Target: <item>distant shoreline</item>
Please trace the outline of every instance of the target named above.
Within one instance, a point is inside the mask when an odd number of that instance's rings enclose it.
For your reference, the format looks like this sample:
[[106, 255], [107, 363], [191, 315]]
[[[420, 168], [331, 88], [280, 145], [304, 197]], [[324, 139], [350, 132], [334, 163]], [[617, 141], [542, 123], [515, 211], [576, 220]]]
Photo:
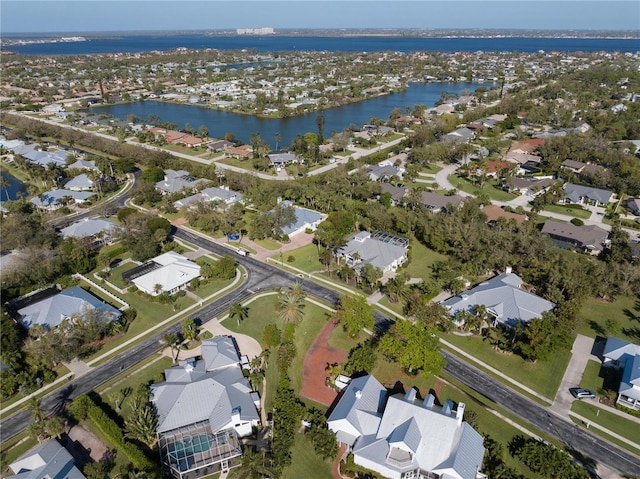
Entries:
[[609, 30], [561, 30], [497, 29], [493, 30], [471, 29], [322, 29], [278, 29], [272, 34], [264, 35], [238, 34], [233, 30], [180, 30], [160, 31], [150, 30], [87, 32], [83, 31], [63, 32], [4, 32], [1, 37], [3, 46], [9, 46], [20, 42], [34, 40], [40, 43], [59, 42], [62, 37], [82, 36], [88, 40], [110, 38], [115, 39], [126, 36], [143, 36], [152, 35], [163, 36], [192, 35], [246, 37], [275, 36], [296, 37], [387, 37], [424, 38], [542, 38], [627, 39], [640, 39], [640, 32], [632, 30], [613, 31]]

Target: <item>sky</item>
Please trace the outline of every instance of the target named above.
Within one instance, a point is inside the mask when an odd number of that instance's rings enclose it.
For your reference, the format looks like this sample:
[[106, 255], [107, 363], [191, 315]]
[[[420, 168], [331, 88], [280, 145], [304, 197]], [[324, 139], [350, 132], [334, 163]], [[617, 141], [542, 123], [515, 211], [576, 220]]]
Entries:
[[0, 0], [0, 34], [31, 32], [85, 32], [207, 30], [268, 27], [276, 29], [343, 28], [480, 29], [536, 29], [568, 31], [573, 30], [640, 30], [640, 0], [566, 0], [562, 1], [534, 0], [333, 0], [326, 1], [308, 0], [112, 0]]

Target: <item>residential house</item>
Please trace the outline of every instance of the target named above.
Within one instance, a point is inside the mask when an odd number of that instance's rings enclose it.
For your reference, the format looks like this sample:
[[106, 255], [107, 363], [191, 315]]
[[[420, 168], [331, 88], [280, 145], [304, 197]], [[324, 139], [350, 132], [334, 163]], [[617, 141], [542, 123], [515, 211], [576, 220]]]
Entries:
[[83, 173], [83, 174], [79, 175], [75, 177], [70, 180], [64, 185], [66, 189], [74, 191], [80, 191], [93, 190], [94, 182], [90, 179], [88, 175]]
[[640, 411], [640, 345], [629, 343], [623, 340], [612, 337], [608, 337], [603, 353], [603, 366], [618, 368], [623, 370], [622, 377], [618, 392], [617, 404]]
[[68, 226], [60, 230], [60, 235], [64, 238], [89, 238], [100, 237], [100, 242], [105, 244], [110, 242], [113, 234], [117, 232], [118, 226], [114, 223], [112, 221], [100, 218], [86, 218], [82, 220], [75, 222]]
[[560, 203], [567, 204], [571, 203], [578, 204], [600, 206], [606, 206], [611, 200], [613, 194], [612, 191], [597, 188], [589, 186], [567, 183], [564, 188], [565, 194]]
[[95, 194], [92, 192], [76, 191], [65, 189], [53, 189], [34, 197], [30, 201], [31, 203], [40, 208], [50, 210], [55, 210], [69, 203], [77, 204], [81, 204], [85, 202]]
[[368, 168], [369, 179], [372, 181], [378, 181], [382, 182], [389, 181], [391, 178], [396, 177], [401, 179], [404, 171], [400, 169], [393, 165], [373, 165]]
[[157, 257], [137, 268], [130, 270], [123, 276], [126, 280], [134, 283], [139, 289], [147, 294], [154, 296], [158, 296], [162, 293], [174, 294], [194, 279], [199, 278], [200, 274], [200, 266], [190, 260], [186, 257], [174, 252], [170, 251]]
[[226, 140], [217, 140], [219, 141], [215, 141], [208, 144], [208, 149], [213, 152], [222, 152], [234, 147], [234, 143]]
[[527, 220], [527, 216], [524, 214], [519, 214], [507, 211], [500, 207], [496, 205], [485, 205], [481, 210], [487, 217], [488, 223], [491, 225], [495, 225], [499, 219], [503, 219], [507, 222], [513, 221], [519, 226], [523, 224], [523, 222]]
[[253, 150], [251, 145], [241, 145], [239, 146], [230, 148], [225, 150], [224, 155], [225, 157], [234, 158], [242, 160], [245, 160], [253, 157]]
[[434, 192], [424, 191], [421, 195], [421, 202], [427, 209], [433, 213], [444, 212], [451, 212], [461, 206], [464, 200], [464, 198], [458, 195], [445, 196]]
[[94, 170], [98, 171], [98, 168], [95, 163], [95, 161], [79, 159], [77, 161], [67, 166], [67, 169], [77, 169]]
[[27, 329], [36, 324], [40, 324], [48, 329], [54, 328], [66, 319], [77, 316], [83, 316], [97, 310], [102, 318], [107, 321], [115, 321], [121, 317], [121, 312], [117, 309], [78, 286], [76, 286], [60, 291], [55, 288], [51, 288], [24, 296], [8, 303], [7, 308], [11, 315]]
[[162, 463], [168, 468], [171, 475], [178, 479], [206, 476], [239, 465], [242, 453], [240, 438], [248, 436], [259, 423], [259, 416], [256, 408], [260, 408], [260, 398], [252, 389], [241, 368], [239, 355], [234, 338], [227, 336], [219, 336], [202, 342], [202, 359], [191, 358], [180, 362], [178, 366], [165, 370], [165, 381], [151, 385], [151, 400], [157, 410], [158, 416], [157, 437]]
[[290, 164], [301, 163], [304, 161], [292, 153], [284, 152], [286, 153], [273, 153], [268, 155], [271, 165], [278, 169], [280, 169]]
[[155, 187], [163, 194], [168, 194], [177, 192], [183, 189], [193, 189], [199, 184], [208, 180], [193, 177], [186, 170], [175, 170], [169, 169], [165, 171], [165, 176], [163, 180], [156, 183]]
[[454, 317], [461, 311], [472, 311], [475, 305], [484, 305], [487, 311], [493, 318], [493, 325], [499, 323], [506, 326], [512, 326], [519, 322], [527, 322], [534, 318], [540, 318], [544, 312], [552, 310], [555, 304], [531, 293], [522, 288], [523, 280], [508, 268], [506, 272], [481, 283], [473, 288], [446, 300], [441, 303], [449, 310]]
[[453, 401], [446, 401], [443, 406], [436, 405], [435, 397], [430, 394], [423, 400], [418, 398], [416, 389], [412, 388], [405, 394], [399, 393], [389, 397], [385, 388], [371, 375], [352, 379], [328, 419], [328, 428], [335, 433], [339, 442], [348, 446], [352, 451], [355, 464], [375, 472], [383, 477], [393, 479], [420, 478], [475, 479], [483, 476], [480, 472], [484, 454], [483, 439], [463, 418], [465, 407], [464, 403], [459, 403], [455, 409]]
[[[65, 166], [67, 157], [69, 153], [63, 150], [58, 150], [54, 152], [44, 151], [46, 150], [39, 150], [34, 148], [22, 154], [22, 156], [34, 164], [37, 164], [46, 168], [49, 164], [53, 164], [57, 166]], [[30, 147], [35, 145], [25, 145], [25, 147]]]
[[581, 251], [596, 255], [600, 253], [606, 245], [608, 240], [608, 231], [593, 225], [576, 226], [571, 223], [567, 223], [553, 220], [547, 220], [543, 226], [541, 232], [550, 236], [556, 246], [567, 248], [575, 248]]
[[439, 139], [443, 142], [454, 143], [466, 143], [476, 137], [474, 131], [466, 127], [464, 127], [455, 130], [443, 136]]
[[583, 170], [587, 165], [587, 164], [582, 162], [569, 159], [566, 159], [568, 160], [564, 160], [561, 164], [561, 168], [562, 167], [571, 171], [577, 174], [582, 172]]
[[51, 438], [30, 451], [8, 466], [15, 475], [8, 475], [3, 477], [15, 479], [86, 479], [85, 475], [75, 466], [73, 457], [65, 448], [60, 445], [56, 439]]
[[636, 216], [640, 216], [640, 197], [630, 197], [625, 200], [625, 208], [626, 208], [632, 213]]
[[394, 272], [406, 261], [407, 257], [408, 240], [406, 239], [380, 232], [372, 233], [366, 231], [362, 231], [353, 235], [348, 239], [347, 244], [337, 249], [335, 253], [338, 257], [344, 259], [346, 263], [350, 266], [360, 270], [364, 264], [370, 264], [379, 269], [384, 273], [389, 272]]
[[512, 177], [505, 186], [506, 189], [511, 192], [517, 192], [522, 195], [535, 197], [547, 191], [555, 182], [552, 178], [532, 178]]
[[320, 223], [326, 219], [326, 215], [316, 211], [294, 205], [289, 201], [286, 200], [281, 203], [285, 206], [292, 206], [295, 216], [294, 222], [290, 224], [281, 227], [283, 234], [292, 237], [307, 230], [315, 231]]
[[407, 188], [394, 186], [388, 183], [382, 183], [381, 188], [381, 194], [389, 193], [391, 196], [391, 203], [393, 206], [402, 205], [404, 201], [404, 198], [408, 190]]
[[205, 202], [207, 203], [217, 201], [229, 205], [234, 203], [243, 201], [243, 194], [230, 190], [227, 185], [222, 187], [215, 187], [207, 188], [194, 195], [182, 199], [173, 203], [176, 208], [193, 205], [197, 202]]

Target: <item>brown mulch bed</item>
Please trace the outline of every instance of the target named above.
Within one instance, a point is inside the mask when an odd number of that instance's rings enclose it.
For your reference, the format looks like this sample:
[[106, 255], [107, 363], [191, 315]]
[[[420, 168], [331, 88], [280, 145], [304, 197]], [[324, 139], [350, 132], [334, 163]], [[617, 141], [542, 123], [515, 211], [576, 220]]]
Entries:
[[328, 339], [336, 325], [334, 322], [329, 322], [320, 332], [306, 354], [304, 359], [303, 368], [303, 380], [301, 396], [327, 406], [331, 405], [337, 396], [337, 392], [325, 385], [325, 380], [328, 375], [326, 370], [327, 364], [340, 363], [346, 359], [348, 352], [331, 347], [328, 342]]

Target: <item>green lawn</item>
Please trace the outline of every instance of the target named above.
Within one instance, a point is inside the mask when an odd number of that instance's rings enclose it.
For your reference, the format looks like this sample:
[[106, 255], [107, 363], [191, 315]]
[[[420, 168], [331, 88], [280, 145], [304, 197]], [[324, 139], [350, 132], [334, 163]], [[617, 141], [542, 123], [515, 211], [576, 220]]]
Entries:
[[[313, 244], [309, 244], [299, 248], [283, 253], [283, 258], [286, 263], [305, 272], [310, 273], [324, 269], [324, 266], [320, 262], [318, 258], [318, 253], [317, 246]], [[272, 256], [273, 259], [280, 261], [280, 253]], [[289, 262], [288, 259], [291, 255], [296, 259], [292, 262]]]
[[[217, 160], [216, 163], [220, 163], [228, 165], [233, 166], [247, 170], [249, 172], [254, 172], [258, 171], [253, 167], [253, 161], [250, 159], [244, 160], [240, 160], [236, 158], [222, 158], [224, 159]], [[260, 172], [267, 174], [275, 176], [276, 172], [275, 168], [271, 168], [266, 171]]]
[[351, 150], [346, 150], [342, 152], [335, 152], [334, 155], [336, 156], [343, 157], [347, 157], [355, 153], [355, 151]]
[[119, 288], [124, 289], [131, 285], [124, 282], [122, 274], [138, 266], [136, 263], [130, 262], [126, 263], [118, 266], [110, 271], [110, 274], [107, 280]]
[[281, 248], [281, 244], [278, 242], [274, 240], [269, 238], [264, 238], [266, 239], [255, 239], [254, 242], [260, 246], [261, 246], [266, 249], [271, 250], [278, 250]]
[[[592, 337], [600, 336], [605, 337], [611, 335], [637, 344], [640, 337], [640, 302], [637, 297], [629, 296], [618, 296], [611, 302], [595, 298], [589, 298], [585, 303], [578, 314], [578, 326], [577, 333]], [[607, 332], [606, 325], [607, 318], [615, 321], [615, 329]]]
[[586, 219], [590, 218], [591, 215], [591, 211], [577, 208], [573, 208], [561, 205], [546, 205], [543, 210], [559, 214], [575, 217], [575, 218]]
[[429, 174], [434, 174], [441, 170], [442, 168], [441, 166], [434, 164], [427, 164], [422, 167], [421, 172]]
[[509, 201], [515, 198], [517, 196], [506, 192], [500, 188], [493, 185], [490, 181], [486, 181], [484, 185], [481, 189], [467, 180], [461, 178], [454, 174], [449, 176], [448, 178], [452, 185], [459, 190], [472, 194], [477, 195], [480, 193], [486, 194], [490, 199], [498, 201]]
[[[396, 303], [391, 303], [387, 297], [388, 296], [383, 296], [378, 302], [378, 304], [385, 307], [390, 309], [400, 315], [404, 317], [403, 310], [403, 306], [404, 302], [402, 300]], [[388, 314], [386, 311], [382, 310], [384, 314]]]
[[599, 395], [604, 395], [605, 391], [617, 391], [621, 380], [620, 371], [613, 368], [603, 366], [599, 361], [589, 360], [585, 368], [579, 387], [589, 389], [594, 391]]
[[201, 286], [193, 292], [201, 298], [204, 299], [219, 291], [233, 282], [233, 280], [224, 280], [212, 278], [207, 280], [205, 285], [205, 281], [201, 280]]
[[301, 432], [297, 432], [291, 452], [292, 461], [291, 465], [284, 469], [281, 477], [284, 479], [298, 479], [302, 478], [325, 479], [333, 479], [330, 460], [324, 460], [316, 454], [312, 442]]
[[[300, 392], [302, 380], [302, 366], [304, 355], [311, 345], [320, 331], [326, 324], [329, 319], [329, 311], [306, 301], [304, 312], [305, 316], [301, 323], [297, 326], [294, 339], [297, 350], [297, 357], [294, 361], [289, 372], [293, 388], [296, 392]], [[238, 326], [235, 319], [228, 318], [223, 322], [224, 326], [233, 331], [248, 335], [254, 338], [265, 348], [262, 338], [263, 328], [269, 324], [277, 324], [282, 330], [283, 324], [275, 310], [276, 294], [258, 299], [247, 305], [249, 309], [249, 317]], [[274, 387], [278, 383], [271, 383]]]
[[[593, 423], [601, 426], [625, 438], [637, 443], [640, 443], [640, 424], [604, 410], [586, 400], [576, 401], [572, 402], [571, 410], [587, 419]], [[629, 445], [621, 441], [615, 441], [622, 447], [635, 453], [639, 453], [640, 449], [631, 449]], [[590, 428], [590, 431], [595, 434], [599, 434], [598, 428]]]
[[[27, 433], [23, 432], [5, 443], [3, 441], [0, 456], [0, 471], [4, 472], [8, 465], [16, 461], [21, 456], [28, 452], [31, 449], [38, 445], [38, 440], [28, 437]], [[24, 438], [25, 440], [20, 443]]]
[[328, 339], [328, 342], [331, 347], [348, 352], [354, 347], [361, 341], [365, 340], [367, 337], [365, 333], [361, 333], [361, 336], [358, 338], [350, 338], [345, 332], [342, 326], [339, 323], [334, 329]]
[[403, 267], [403, 270], [407, 272], [411, 277], [422, 278], [426, 278], [431, 277], [432, 273], [431, 266], [438, 261], [446, 261], [448, 257], [428, 248], [416, 240], [412, 239], [410, 243], [411, 253], [411, 259], [407, 266]]
[[[443, 335], [444, 340], [462, 349], [477, 359], [550, 399], [554, 399], [571, 355], [570, 351], [555, 352], [553, 358], [547, 361], [539, 361], [535, 363], [527, 361], [516, 355], [497, 352], [482, 338], [477, 336], [460, 336], [453, 334]], [[503, 379], [497, 378], [503, 383]]]

